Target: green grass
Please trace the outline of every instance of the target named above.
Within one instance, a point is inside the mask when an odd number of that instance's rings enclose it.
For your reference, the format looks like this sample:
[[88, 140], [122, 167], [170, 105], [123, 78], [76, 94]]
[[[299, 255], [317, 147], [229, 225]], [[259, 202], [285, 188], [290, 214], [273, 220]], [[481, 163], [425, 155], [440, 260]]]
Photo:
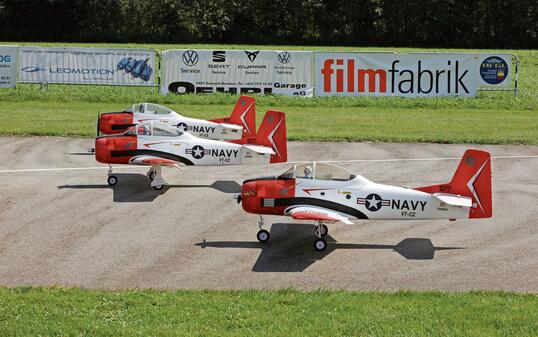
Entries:
[[[308, 98], [277, 96], [256, 96], [260, 119], [267, 108], [280, 109], [288, 114], [288, 137], [292, 140], [414, 142], [513, 144], [538, 144], [538, 50], [505, 50], [501, 52], [515, 52], [521, 59], [519, 79], [520, 92], [517, 98], [512, 93], [492, 92], [479, 92], [477, 98], [458, 98], [452, 97], [434, 98], [368, 97], [324, 97]], [[0, 90], [0, 135], [45, 135], [90, 137], [94, 135], [96, 112], [117, 111], [134, 103], [145, 101], [167, 105], [188, 116], [200, 118], [210, 118], [228, 115], [237, 97], [225, 94], [203, 95], [159, 95], [156, 88], [65, 85], [49, 85], [47, 91], [42, 91], [39, 85], [26, 84], [14, 89]], [[305, 50], [363, 50], [428, 51], [424, 49], [392, 48], [279, 46], [202, 45], [108, 44], [24, 43], [33, 45], [52, 46], [71, 46], [142, 47], [163, 50], [173, 48], [191, 48]], [[472, 51], [468, 50], [449, 50], [454, 51]]]
[[[507, 112], [501, 109], [490, 110], [472, 109], [465, 110], [452, 108], [443, 110], [365, 107], [356, 107], [352, 109], [344, 107], [301, 107], [277, 105], [266, 106], [260, 105], [258, 109], [258, 125], [265, 110], [270, 108], [279, 109], [287, 113], [288, 140], [355, 141], [413, 142], [497, 144], [515, 143], [520, 144], [538, 144], [538, 117], [535, 111], [525, 110]], [[33, 135], [76, 136], [91, 137], [96, 135], [96, 117], [98, 112], [118, 111], [127, 106], [127, 103], [96, 103], [74, 102], [65, 103], [47, 102], [4, 102], [0, 107], [0, 133], [6, 135]], [[233, 105], [229, 104], [197, 105], [167, 104], [172, 108], [188, 116], [207, 119], [228, 115]]]
[[3, 336], [134, 336], [176, 335], [189, 336], [474, 336], [536, 336], [538, 332], [538, 297], [531, 295], [496, 292], [445, 293], [435, 292], [398, 292], [394, 293], [378, 292], [317, 291], [305, 292], [292, 290], [268, 291], [245, 290], [239, 291], [159, 291], [145, 290], [109, 291], [54, 288], [0, 288], [0, 331]]

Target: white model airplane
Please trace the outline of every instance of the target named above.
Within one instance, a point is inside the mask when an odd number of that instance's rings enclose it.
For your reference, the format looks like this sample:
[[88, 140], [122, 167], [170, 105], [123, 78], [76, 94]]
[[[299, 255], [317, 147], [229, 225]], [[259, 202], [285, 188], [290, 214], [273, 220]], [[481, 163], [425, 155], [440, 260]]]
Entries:
[[[201, 166], [212, 166], [277, 163], [287, 161], [287, 147], [285, 113], [269, 110], [264, 117], [256, 136], [241, 138], [241, 144], [230, 142], [200, 138], [173, 126], [153, 121], [141, 123], [122, 134], [98, 137], [95, 141], [95, 155], [98, 162], [109, 164], [123, 164], [152, 166], [147, 174], [151, 181], [151, 186], [159, 191], [167, 183], [163, 180], [161, 170], [162, 166], [196, 165]], [[112, 167], [110, 166], [107, 181], [109, 185], [117, 185], [118, 177], [112, 174]]]
[[328, 227], [323, 223], [341, 222], [351, 225], [353, 220], [368, 219], [394, 220], [443, 219], [454, 220], [458, 218], [488, 218], [492, 216], [491, 167], [490, 153], [471, 149], [466, 151], [451, 181], [445, 184], [416, 188], [398, 187], [374, 183], [341, 167], [325, 163], [307, 163], [294, 166], [280, 176], [254, 179], [244, 181], [241, 194], [238, 199], [245, 211], [260, 215], [259, 230], [257, 237], [260, 242], [266, 242], [270, 237], [269, 232], [263, 229], [263, 214], [290, 216], [295, 219], [317, 221], [314, 244], [315, 250], [323, 251], [328, 244], [322, 237], [328, 233]]
[[248, 137], [255, 137], [256, 133], [256, 119], [255, 102], [254, 98], [247, 96], [240, 96], [229, 118], [228, 117], [210, 120], [204, 120], [191, 118], [183, 116], [172, 110], [163, 106], [151, 103], [143, 103], [135, 104], [123, 112], [113, 112], [101, 114], [98, 119], [98, 132], [105, 134], [121, 134], [131, 127], [143, 122], [154, 121], [163, 123], [175, 126], [196, 136], [209, 139], [232, 140], [237, 140]]

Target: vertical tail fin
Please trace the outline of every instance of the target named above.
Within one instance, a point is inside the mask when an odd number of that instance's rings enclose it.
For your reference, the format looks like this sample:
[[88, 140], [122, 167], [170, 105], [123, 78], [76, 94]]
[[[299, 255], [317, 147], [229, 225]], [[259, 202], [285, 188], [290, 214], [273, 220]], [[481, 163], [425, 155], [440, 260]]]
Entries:
[[287, 162], [287, 147], [285, 114], [283, 112], [273, 111], [267, 111], [263, 119], [255, 139], [255, 144], [258, 145], [270, 147], [274, 150], [275, 154], [271, 156], [271, 163]]
[[472, 198], [472, 206], [469, 213], [469, 218], [488, 218], [492, 216], [492, 198], [491, 175], [491, 158], [488, 152], [474, 149], [470, 149], [465, 152], [451, 181], [447, 184], [436, 185], [418, 188], [416, 189], [429, 193], [447, 193], [464, 196]]
[[214, 119], [210, 121], [220, 123], [226, 123], [239, 125], [243, 126], [243, 133], [242, 138], [255, 137], [256, 135], [256, 113], [255, 98], [248, 96], [240, 96], [237, 101], [233, 110], [229, 117]]

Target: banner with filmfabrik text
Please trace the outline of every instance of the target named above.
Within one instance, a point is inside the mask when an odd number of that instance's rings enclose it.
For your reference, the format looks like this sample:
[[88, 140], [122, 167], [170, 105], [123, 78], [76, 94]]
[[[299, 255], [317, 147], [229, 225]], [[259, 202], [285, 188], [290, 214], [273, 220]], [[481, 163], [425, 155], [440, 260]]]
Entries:
[[23, 82], [40, 83], [96, 84], [115, 85], [150, 86], [155, 86], [155, 54], [153, 50], [147, 49], [112, 49], [92, 48], [20, 47], [19, 54], [19, 81]]
[[0, 46], [0, 88], [15, 88], [16, 86], [17, 71], [18, 55], [18, 46]]
[[160, 92], [164, 94], [171, 92], [179, 94], [190, 93], [211, 93], [215, 92], [277, 94], [312, 97], [314, 91], [312, 77], [313, 52], [303, 51], [240, 50], [239, 50], [169, 50], [162, 53], [162, 75]]
[[317, 96], [402, 96], [406, 97], [447, 96], [463, 96], [472, 97], [476, 96], [477, 82], [476, 70], [478, 57], [474, 54], [466, 53], [420, 53], [406, 54], [384, 53], [366, 53], [356, 52], [350, 53], [326, 52], [316, 52], [315, 57], [315, 87]]

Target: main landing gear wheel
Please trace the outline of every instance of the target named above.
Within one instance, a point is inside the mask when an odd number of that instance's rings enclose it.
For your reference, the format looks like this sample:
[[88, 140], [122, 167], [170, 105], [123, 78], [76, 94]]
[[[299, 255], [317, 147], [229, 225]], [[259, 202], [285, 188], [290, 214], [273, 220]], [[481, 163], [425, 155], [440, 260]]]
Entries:
[[314, 248], [318, 251], [322, 251], [326, 249], [327, 245], [327, 243], [325, 239], [319, 238], [314, 241]]
[[[328, 233], [328, 228], [325, 224], [321, 224], [321, 226], [317, 226], [315, 230], [316, 234], [316, 236], [321, 237], [326, 236]], [[318, 233], [320, 228], [321, 228], [321, 233]]]
[[153, 189], [160, 191], [158, 190], [162, 190], [164, 186], [165, 185], [157, 185], [152, 187], [155, 188]]
[[263, 230], [258, 231], [257, 236], [258, 241], [262, 243], [264, 243], [268, 241], [270, 237], [270, 233], [266, 230], [261, 229]]
[[156, 172], [152, 171], [148, 174], [148, 177], [152, 182], [155, 178], [155, 173]]
[[107, 182], [109, 186], [115, 186], [117, 184], [118, 180], [119, 179], [115, 176], [113, 175], [109, 175], [111, 176], [108, 176]]

